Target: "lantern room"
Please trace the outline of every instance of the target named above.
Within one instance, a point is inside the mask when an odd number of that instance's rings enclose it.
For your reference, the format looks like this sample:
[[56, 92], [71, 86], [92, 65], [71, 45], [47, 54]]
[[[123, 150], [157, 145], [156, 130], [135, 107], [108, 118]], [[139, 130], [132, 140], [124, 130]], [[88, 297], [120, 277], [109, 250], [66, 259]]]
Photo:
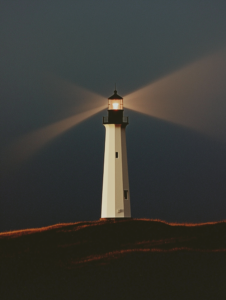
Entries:
[[108, 110], [123, 110], [123, 98], [117, 94], [117, 90], [115, 90], [113, 95], [112, 96], [108, 98]]
[[125, 127], [126, 126], [128, 125], [128, 117], [124, 117], [123, 114], [124, 113], [123, 106], [123, 98], [117, 94], [117, 90], [115, 90], [113, 95], [112, 96], [108, 98], [108, 115], [107, 117], [103, 117], [103, 124], [120, 124]]

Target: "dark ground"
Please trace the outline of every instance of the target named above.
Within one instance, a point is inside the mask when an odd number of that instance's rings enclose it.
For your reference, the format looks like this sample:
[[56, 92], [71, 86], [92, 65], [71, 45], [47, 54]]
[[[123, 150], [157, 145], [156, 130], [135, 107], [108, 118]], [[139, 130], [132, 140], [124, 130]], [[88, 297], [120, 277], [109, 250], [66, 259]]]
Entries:
[[192, 226], [177, 225], [156, 221], [137, 219], [126, 219], [122, 220], [105, 220], [56, 225], [39, 229], [15, 231], [0, 234], [0, 260], [1, 275], [0, 282], [1, 286], [0, 295], [0, 300], [11, 299], [98, 299], [213, 299], [226, 299], [226, 222], [222, 222]]

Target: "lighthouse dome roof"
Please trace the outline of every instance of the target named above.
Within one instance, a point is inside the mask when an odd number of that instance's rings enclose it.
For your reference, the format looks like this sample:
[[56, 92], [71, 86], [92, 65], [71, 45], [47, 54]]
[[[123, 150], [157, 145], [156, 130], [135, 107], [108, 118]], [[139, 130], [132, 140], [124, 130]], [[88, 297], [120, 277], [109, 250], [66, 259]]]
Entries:
[[109, 100], [113, 99], [124, 99], [122, 97], [117, 94], [117, 90], [115, 90], [113, 95], [107, 99], [111, 99]]

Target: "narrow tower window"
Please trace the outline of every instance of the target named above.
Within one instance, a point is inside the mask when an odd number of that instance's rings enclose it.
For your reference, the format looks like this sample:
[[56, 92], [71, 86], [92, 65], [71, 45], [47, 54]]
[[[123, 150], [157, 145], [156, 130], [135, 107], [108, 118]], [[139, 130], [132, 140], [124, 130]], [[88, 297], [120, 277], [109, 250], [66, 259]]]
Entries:
[[118, 158], [118, 152], [116, 152], [116, 158]]
[[128, 190], [124, 190], [124, 199], [127, 200], [128, 198]]

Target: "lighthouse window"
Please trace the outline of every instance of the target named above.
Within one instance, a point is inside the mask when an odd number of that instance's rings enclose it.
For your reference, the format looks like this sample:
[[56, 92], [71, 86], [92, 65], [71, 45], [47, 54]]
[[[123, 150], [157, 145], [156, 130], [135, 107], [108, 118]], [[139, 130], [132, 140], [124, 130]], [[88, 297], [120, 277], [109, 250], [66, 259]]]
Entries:
[[116, 158], [118, 158], [118, 152], [116, 152]]
[[124, 199], [127, 200], [128, 198], [128, 190], [124, 190]]

